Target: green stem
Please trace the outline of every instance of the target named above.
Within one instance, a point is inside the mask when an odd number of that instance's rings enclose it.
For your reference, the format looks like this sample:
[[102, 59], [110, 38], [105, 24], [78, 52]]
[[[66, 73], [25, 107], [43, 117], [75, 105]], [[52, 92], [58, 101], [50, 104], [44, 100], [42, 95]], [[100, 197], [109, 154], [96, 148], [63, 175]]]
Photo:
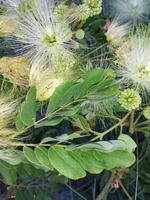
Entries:
[[129, 132], [132, 134], [134, 133], [134, 117], [135, 113], [134, 109], [131, 113], [130, 120]]
[[128, 200], [132, 200], [132, 198], [122, 183], [121, 181], [120, 184], [120, 185], [122, 189], [128, 198]]
[[113, 130], [124, 123], [125, 120], [129, 117], [130, 113], [127, 113], [119, 122], [107, 130], [101, 133], [100, 133], [93, 131], [95, 132], [91, 131], [94, 133], [98, 133], [99, 134], [90, 141], [94, 141], [98, 139], [102, 139], [105, 135]]
[[88, 200], [84, 197], [78, 192], [69, 185], [67, 184], [65, 184], [71, 191], [77, 195], [82, 199], [84, 200]]
[[[34, 147], [48, 147], [53, 146], [66, 147], [66, 145], [56, 144], [51, 145], [53, 144], [39, 144], [41, 143], [37, 144], [32, 144], [22, 143], [12, 142], [8, 144], [10, 145], [8, 146], [15, 147], [27, 147], [25, 146]], [[5, 144], [3, 145], [4, 144], [0, 144], [1, 147], [6, 146]]]
[[100, 193], [97, 197], [96, 200], [103, 200], [104, 195], [106, 194], [110, 187], [114, 178], [115, 174], [115, 172], [112, 172], [112, 173], [108, 180], [106, 184]]

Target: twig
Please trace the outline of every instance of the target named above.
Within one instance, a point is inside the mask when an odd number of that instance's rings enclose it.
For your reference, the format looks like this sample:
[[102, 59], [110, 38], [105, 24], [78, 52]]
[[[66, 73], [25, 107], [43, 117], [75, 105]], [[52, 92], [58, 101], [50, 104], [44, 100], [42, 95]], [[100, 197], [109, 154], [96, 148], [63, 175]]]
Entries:
[[67, 184], [65, 184], [71, 191], [77, 195], [82, 199], [84, 200], [88, 200], [86, 198], [79, 193], [69, 185]]
[[129, 117], [130, 113], [127, 113], [119, 122], [107, 130], [101, 133], [100, 133], [90, 141], [94, 141], [100, 138], [103, 138], [106, 134], [110, 132], [119, 126], [123, 124], [125, 120]]
[[9, 188], [8, 192], [4, 198], [3, 200], [10, 200], [12, 197], [13, 196], [16, 194], [16, 188], [17, 187], [13, 186]]
[[130, 120], [130, 124], [129, 131], [132, 135], [134, 132], [134, 116], [135, 112], [134, 109], [131, 113]]
[[136, 140], [137, 146], [136, 153], [137, 157], [136, 166], [136, 172], [137, 170], [136, 177], [136, 182], [135, 191], [135, 195], [134, 199], [136, 200], [137, 199], [138, 187], [138, 178], [139, 172], [138, 174], [139, 169], [138, 156], [139, 158], [138, 149], [138, 136], [136, 133]]
[[103, 198], [106, 193], [110, 187], [114, 178], [115, 174], [115, 172], [112, 172], [112, 173], [106, 184], [100, 193], [97, 197], [96, 200], [103, 200]]
[[122, 189], [128, 198], [128, 200], [134, 200], [132, 198], [122, 183], [121, 181], [120, 184], [120, 185]]

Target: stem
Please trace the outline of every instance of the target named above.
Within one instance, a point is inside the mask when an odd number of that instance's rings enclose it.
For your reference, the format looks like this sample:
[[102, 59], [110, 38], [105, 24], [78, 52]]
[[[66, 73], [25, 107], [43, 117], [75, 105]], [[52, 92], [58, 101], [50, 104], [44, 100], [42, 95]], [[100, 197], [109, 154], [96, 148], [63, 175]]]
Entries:
[[138, 190], [138, 182], [139, 176], [138, 178], [139, 174], [139, 163], [138, 158], [139, 160], [138, 146], [138, 136], [136, 133], [136, 141], [137, 145], [136, 154], [137, 159], [136, 157], [136, 180], [135, 193], [134, 200], [138, 199], [137, 198]]
[[112, 172], [112, 173], [104, 187], [100, 193], [97, 197], [96, 200], [103, 200], [103, 198], [106, 193], [110, 187], [114, 178], [115, 172]]
[[120, 185], [122, 189], [128, 198], [130, 200], [132, 200], [132, 198], [122, 183], [121, 181], [120, 184]]
[[131, 113], [130, 120], [130, 124], [129, 131], [132, 135], [134, 132], [134, 118], [135, 112], [134, 109]]
[[[34, 147], [48, 147], [53, 146], [66, 147], [66, 145], [56, 144], [50, 145], [52, 144], [39, 144], [41, 143], [37, 144], [33, 144], [19, 143], [15, 142], [17, 143], [13, 142], [8, 144], [12, 147], [14, 146], [17, 147], [27, 147], [25, 146]], [[4, 145], [0, 144], [1, 147], [5, 146], [5, 143]]]
[[141, 113], [140, 113], [136, 120], [134, 122], [135, 126], [137, 124], [140, 119], [142, 115]]
[[113, 130], [124, 123], [124, 122], [128, 117], [130, 114], [131, 113], [127, 113], [119, 122], [107, 130], [101, 133], [98, 133], [98, 135], [90, 141], [94, 141], [100, 138], [102, 139], [105, 135]]
[[73, 188], [69, 185], [67, 184], [65, 184], [70, 190], [81, 198], [81, 199], [86, 200], [88, 200], [78, 192]]

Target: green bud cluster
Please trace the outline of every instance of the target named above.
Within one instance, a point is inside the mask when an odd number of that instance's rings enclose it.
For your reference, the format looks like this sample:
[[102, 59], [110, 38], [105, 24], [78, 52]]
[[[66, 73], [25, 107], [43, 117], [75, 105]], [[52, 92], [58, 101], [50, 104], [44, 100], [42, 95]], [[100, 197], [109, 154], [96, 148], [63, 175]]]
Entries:
[[58, 21], [59, 19], [59, 21], [63, 20], [69, 16], [69, 7], [68, 6], [63, 4], [60, 4], [57, 6], [56, 7], [54, 10], [54, 14]]
[[141, 103], [141, 98], [138, 92], [133, 89], [129, 89], [129, 88], [127, 89], [122, 92], [121, 93], [119, 97], [119, 102], [123, 108], [124, 108], [129, 111], [133, 110], [134, 109], [138, 108]]
[[82, 4], [75, 7], [75, 13], [76, 17], [79, 21], [83, 21], [89, 18], [90, 17], [90, 13], [91, 11], [88, 5], [86, 4]]
[[140, 66], [138, 69], [138, 77], [141, 78], [147, 78], [148, 77], [150, 73], [149, 72], [146, 68], [145, 66]]
[[52, 60], [53, 68], [57, 70], [55, 71], [61, 71], [66, 70], [73, 67], [75, 65], [76, 61], [75, 57], [74, 56], [70, 54], [65, 55], [63, 54], [59, 54], [61, 55], [57, 55], [53, 56]]
[[100, 13], [102, 9], [101, 4], [102, 4], [101, 0], [84, 0], [84, 4], [85, 2], [86, 6], [87, 4], [90, 9], [90, 15], [91, 17], [96, 15], [100, 14]]
[[26, 1], [21, 1], [18, 8], [18, 11], [23, 14], [23, 13], [27, 13], [26, 12], [34, 7], [34, 1], [32, 0], [28, 0]]
[[148, 106], [144, 108], [143, 113], [144, 117], [149, 120], [150, 120], [150, 106]]
[[81, 39], [83, 39], [85, 35], [85, 34], [84, 30], [80, 29], [78, 29], [75, 33], [75, 37], [80, 40]]

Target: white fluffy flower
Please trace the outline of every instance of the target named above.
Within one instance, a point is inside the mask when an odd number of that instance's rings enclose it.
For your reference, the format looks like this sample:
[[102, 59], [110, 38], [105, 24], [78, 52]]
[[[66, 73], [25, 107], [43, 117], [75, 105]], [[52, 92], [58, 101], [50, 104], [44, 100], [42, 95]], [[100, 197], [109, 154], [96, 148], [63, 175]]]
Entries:
[[130, 83], [134, 85], [137, 89], [141, 89], [144, 91], [150, 91], [150, 38], [145, 36], [139, 36], [141, 35], [137, 36], [132, 36], [128, 42], [128, 45], [126, 45], [126, 48], [122, 48], [121, 51], [120, 60], [121, 58], [121, 63], [123, 63], [123, 65], [124, 66], [120, 67], [119, 73], [122, 78], [121, 79], [124, 83], [128, 84]]
[[10, 99], [13, 97], [11, 96], [1, 96], [0, 99], [0, 129], [5, 128], [8, 124], [12, 122], [17, 112], [18, 107], [20, 103], [20, 100], [14, 100]]
[[124, 38], [127, 34], [129, 29], [129, 23], [122, 23], [117, 20], [119, 19], [114, 19], [109, 26], [107, 32], [105, 34], [108, 42], [110, 42], [110, 44], [114, 46], [118, 46], [119, 44], [123, 42]]
[[34, 1], [35, 0], [8, 0], [4, 2], [8, 9], [8, 11], [15, 12], [19, 12], [20, 11], [24, 12], [27, 8], [31, 6]]
[[129, 20], [137, 21], [138, 20], [145, 20], [145, 18], [149, 13], [150, 5], [150, 1], [148, 0], [115, 0], [112, 5], [114, 9], [116, 15], [117, 14], [121, 16], [121, 17], [124, 21]]
[[[38, 60], [45, 65], [49, 65], [50, 68], [55, 68], [56, 63], [55, 59], [57, 56], [57, 60], [63, 60], [66, 64], [71, 57], [72, 61], [75, 57], [72, 50], [76, 43], [72, 38], [72, 32], [70, 27], [70, 22], [66, 20], [60, 22], [55, 18], [54, 13], [54, 5], [53, 0], [36, 0], [33, 11], [29, 11], [22, 16], [20, 20], [17, 21], [18, 26], [18, 30], [16, 30], [16, 36], [18, 40], [24, 44], [22, 48], [26, 51], [28, 56], [30, 57], [33, 62]], [[60, 67], [65, 65], [64, 63], [60, 63]], [[60, 58], [65, 57], [65, 60]]]

